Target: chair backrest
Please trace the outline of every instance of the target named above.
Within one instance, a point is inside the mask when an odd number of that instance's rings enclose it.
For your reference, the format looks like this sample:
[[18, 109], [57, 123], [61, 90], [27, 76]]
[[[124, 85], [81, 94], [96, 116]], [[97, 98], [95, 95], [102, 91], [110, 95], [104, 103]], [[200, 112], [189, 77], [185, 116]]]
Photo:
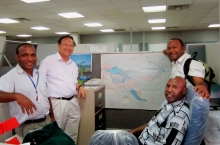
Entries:
[[187, 103], [189, 104], [190, 108], [190, 122], [188, 127], [187, 132], [184, 139], [183, 145], [200, 145], [200, 144], [202, 141], [205, 131], [208, 118], [210, 105], [208, 100], [196, 95], [196, 92], [194, 92], [194, 87], [190, 85], [190, 86], [186, 87], [188, 88], [187, 99]]
[[137, 140], [135, 136], [129, 132], [120, 130], [99, 130], [95, 132], [91, 138], [90, 141], [89, 145], [139, 145]]

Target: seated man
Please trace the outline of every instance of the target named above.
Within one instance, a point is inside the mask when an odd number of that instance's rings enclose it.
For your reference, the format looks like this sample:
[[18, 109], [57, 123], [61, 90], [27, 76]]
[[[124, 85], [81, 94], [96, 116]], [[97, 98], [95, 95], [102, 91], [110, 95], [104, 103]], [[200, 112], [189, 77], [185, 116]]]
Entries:
[[150, 121], [150, 122], [130, 131], [130, 132], [136, 136], [137, 136], [138, 133], [141, 133], [139, 137], [138, 136], [139, 144], [144, 145], [154, 145], [152, 144], [162, 145], [181, 144], [184, 138], [189, 122], [189, 109], [188, 105], [185, 101], [185, 96], [187, 92], [186, 83], [184, 79], [178, 76], [174, 77], [176, 78], [170, 78], [167, 83], [165, 89], [165, 93], [166, 101], [162, 104], [161, 108]]

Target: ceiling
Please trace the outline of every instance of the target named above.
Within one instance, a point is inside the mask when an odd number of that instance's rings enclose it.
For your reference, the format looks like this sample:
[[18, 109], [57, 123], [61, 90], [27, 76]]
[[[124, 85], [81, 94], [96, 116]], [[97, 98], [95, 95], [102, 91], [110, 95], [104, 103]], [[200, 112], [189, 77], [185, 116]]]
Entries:
[[[6, 33], [0, 35], [7, 36], [15, 36], [18, 34], [29, 34], [33, 37], [56, 36], [55, 32], [62, 31], [71, 32], [71, 33], [75, 32], [79, 34], [93, 34], [104, 33], [99, 31], [101, 29], [125, 29], [125, 31], [140, 32], [152, 31], [150, 27], [155, 26], [178, 27], [178, 28], [167, 29], [162, 31], [181, 30], [188, 30], [209, 29], [211, 28], [207, 28], [209, 24], [219, 23], [219, 0], [51, 0], [48, 2], [41, 2], [28, 4], [18, 0], [0, 0], [0, 18], [25, 18], [31, 21], [21, 21], [20, 23], [8, 24], [4, 24], [0, 23], [0, 30], [6, 31]], [[164, 12], [146, 13], [142, 10], [142, 6], [175, 5], [180, 5], [182, 4], [188, 4], [190, 5], [189, 9], [177, 10], [168, 10]], [[86, 17], [80, 18], [75, 18], [67, 19], [58, 15], [58, 13], [63, 13], [66, 12], [78, 12]], [[149, 24], [147, 19], [157, 19], [160, 18], [166, 18], [166, 23], [162, 24]], [[40, 31], [29, 29], [34, 26], [42, 26], [49, 27], [51, 30]], [[98, 27], [88, 27], [83, 24], [93, 22], [100, 23], [104, 26]]]

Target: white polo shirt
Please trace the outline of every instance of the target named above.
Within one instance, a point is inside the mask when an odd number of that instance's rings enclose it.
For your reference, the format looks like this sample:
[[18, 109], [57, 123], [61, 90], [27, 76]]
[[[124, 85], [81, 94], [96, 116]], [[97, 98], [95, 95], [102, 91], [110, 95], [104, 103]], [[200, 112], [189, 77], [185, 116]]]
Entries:
[[66, 62], [62, 59], [59, 53], [58, 52], [55, 54], [47, 56], [43, 61], [42, 59], [42, 61], [39, 68], [39, 71], [45, 75], [47, 79], [48, 89], [49, 96], [52, 97], [56, 98], [59, 97], [69, 97], [75, 95], [77, 95], [76, 87], [76, 83], [78, 83], [78, 79], [77, 81], [78, 75], [78, 68], [76, 64], [70, 59]]
[[[18, 104], [17, 101], [9, 102], [11, 117], [16, 117], [18, 121], [20, 124], [27, 120], [31, 120], [43, 118], [47, 115], [49, 114], [49, 105], [47, 89], [46, 82], [46, 78], [42, 75], [35, 69], [33, 71], [33, 77], [29, 76], [31, 77], [29, 78], [27, 73], [17, 64], [16, 67], [11, 70], [0, 78], [0, 91], [2, 91], [12, 93], [17, 92], [15, 93], [20, 93], [29, 98], [35, 105], [37, 109], [37, 110], [36, 112], [35, 110], [33, 115], [28, 116], [26, 112], [24, 115], [21, 108]], [[36, 91], [34, 86], [31, 80], [32, 79], [35, 84], [37, 84], [37, 80], [39, 74], [39, 79], [37, 87], [38, 94], [36, 94]], [[38, 100], [37, 98], [38, 95]]]
[[[170, 73], [170, 78], [172, 78], [176, 76], [181, 76], [179, 77], [185, 78], [184, 70], [183, 69], [185, 62], [188, 58], [192, 58], [191, 57], [189, 54], [185, 53], [176, 61], [171, 63], [172, 64], [171, 75]], [[192, 60], [190, 64], [188, 75], [191, 76], [195, 76], [199, 77], [204, 78], [205, 74], [205, 68], [202, 63], [198, 62], [199, 61]], [[187, 79], [186, 83], [187, 81], [187, 86], [192, 83], [190, 83]]]

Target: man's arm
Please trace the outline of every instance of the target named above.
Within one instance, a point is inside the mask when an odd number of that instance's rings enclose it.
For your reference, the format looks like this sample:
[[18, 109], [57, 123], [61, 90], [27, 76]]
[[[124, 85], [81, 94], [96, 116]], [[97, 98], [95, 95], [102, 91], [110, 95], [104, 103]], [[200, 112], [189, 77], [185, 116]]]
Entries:
[[145, 129], [148, 124], [149, 123], [147, 123], [143, 125], [134, 129], [130, 130], [130, 133], [135, 134], [133, 133], [141, 132]]
[[203, 78], [199, 77], [193, 76], [193, 79], [195, 84], [194, 91], [198, 92], [197, 93], [197, 95], [199, 95], [203, 97], [205, 99], [210, 99], [210, 95], [208, 91], [208, 87], [206, 83], [205, 83]]
[[27, 112], [26, 113], [29, 115], [33, 114], [35, 109], [36, 112], [37, 109], [33, 102], [30, 99], [23, 95], [19, 93], [9, 93], [1, 91], [0, 92], [0, 102], [5, 103], [14, 101], [18, 101], [17, 102], [20, 106], [22, 110], [23, 113]]
[[50, 113], [49, 113], [51, 120], [51, 122], [54, 122], [55, 120], [54, 114], [51, 101], [50, 97], [48, 97], [48, 99], [50, 107]]
[[81, 98], [85, 98], [86, 96], [86, 92], [83, 86], [78, 84], [77, 82], [76, 85], [76, 89], [78, 92], [79, 97]]

